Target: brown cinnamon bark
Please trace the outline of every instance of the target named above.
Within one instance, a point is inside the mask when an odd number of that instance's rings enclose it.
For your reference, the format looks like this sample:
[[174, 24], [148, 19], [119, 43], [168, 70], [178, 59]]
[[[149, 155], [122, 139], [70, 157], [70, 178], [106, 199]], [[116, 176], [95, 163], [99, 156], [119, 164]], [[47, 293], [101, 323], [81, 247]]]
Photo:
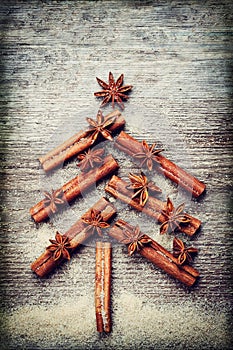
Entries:
[[[151, 238], [151, 243], [142, 247], [138, 252], [138, 253], [173, 277], [177, 279], [189, 287], [193, 285], [196, 281], [199, 275], [199, 273], [196, 269], [191, 266], [187, 265], [179, 265], [177, 259], [172, 254], [159, 244]], [[112, 228], [108, 232], [108, 234], [119, 242], [120, 242], [125, 238], [123, 233], [125, 229], [131, 231], [135, 228], [123, 220], [118, 220]]]
[[111, 242], [96, 242], [96, 266], [95, 289], [95, 298], [96, 318], [97, 332], [105, 332], [109, 333], [111, 330], [111, 322], [110, 303], [111, 281]]
[[[92, 146], [93, 142], [92, 137], [87, 129], [86, 131], [81, 131], [76, 134], [59, 146], [55, 148], [49, 152], [44, 156], [40, 157], [39, 160], [43, 168], [46, 172], [50, 171], [74, 156], [88, 148]], [[115, 132], [121, 128], [125, 125], [125, 121], [119, 110], [115, 110], [106, 116], [106, 118], [115, 116], [116, 118], [115, 122], [107, 129], [110, 131]], [[98, 141], [101, 141], [101, 138], [98, 138]]]
[[[64, 184], [61, 189], [56, 191], [62, 191], [62, 195], [61, 199], [66, 203], [66, 202], [70, 203], [72, 201], [78, 196], [80, 195], [86, 190], [99, 181], [119, 168], [117, 161], [110, 155], [105, 157], [101, 166], [95, 168], [86, 173], [82, 173], [68, 182], [68, 183]], [[40, 222], [46, 219], [53, 214], [50, 205], [45, 204], [46, 199], [45, 198], [30, 209], [30, 213], [35, 222]], [[57, 210], [61, 209], [63, 205], [57, 205]]]
[[[131, 198], [134, 192], [127, 189], [128, 183], [123, 180], [117, 176], [113, 175], [108, 183], [105, 188], [105, 191], [113, 195], [114, 197], [119, 199], [125, 203], [138, 210], [144, 213], [161, 223], [165, 222], [166, 220], [165, 216], [160, 212], [166, 208], [166, 203], [159, 200], [159, 199], [149, 196], [148, 200], [145, 206], [141, 206], [136, 198], [134, 199]], [[191, 236], [197, 231], [201, 224], [200, 220], [197, 219], [189, 215], [190, 221], [181, 227], [181, 231], [187, 235]]]
[[[158, 165], [154, 167], [158, 172], [162, 173], [166, 177], [167, 177], [191, 193], [194, 197], [198, 197], [204, 192], [206, 188], [205, 184], [200, 181], [196, 178], [189, 174], [178, 166], [160, 154], [155, 157]], [[124, 152], [134, 158], [135, 154], [142, 152], [142, 144], [124, 131], [122, 131], [118, 136], [115, 141], [116, 147]]]
[[[89, 239], [93, 234], [94, 230], [86, 230], [87, 225], [80, 218], [63, 236], [69, 238], [71, 247], [70, 252], [71, 253], [79, 247], [83, 243]], [[38, 259], [37, 259], [32, 263], [31, 268], [39, 277], [43, 277], [47, 275], [52, 271], [66, 259], [61, 258], [55, 261], [50, 251], [46, 250]], [[101, 213], [103, 220], [107, 222], [116, 214], [116, 210], [112, 204], [110, 203], [103, 197], [90, 209], [89, 209], [85, 215], [89, 215], [92, 209]]]

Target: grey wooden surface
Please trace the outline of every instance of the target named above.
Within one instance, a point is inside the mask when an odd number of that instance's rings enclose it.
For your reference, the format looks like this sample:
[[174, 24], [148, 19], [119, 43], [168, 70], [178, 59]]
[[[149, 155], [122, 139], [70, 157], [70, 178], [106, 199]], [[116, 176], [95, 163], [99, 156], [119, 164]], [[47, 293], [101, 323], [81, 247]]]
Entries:
[[[231, 158], [232, 136], [231, 124], [232, 62], [232, 1], [7, 1], [3, 0], [0, 5], [1, 65], [1, 194], [2, 216], [1, 243], [2, 339], [1, 348], [6, 349], [195, 349], [231, 349], [232, 257], [232, 197]], [[85, 117], [95, 117], [100, 103], [92, 94], [99, 89], [95, 76], [107, 81], [109, 70], [117, 78], [121, 73], [125, 73], [125, 83], [134, 87], [123, 113], [127, 122], [125, 130], [140, 140], [145, 139], [151, 143], [156, 140], [163, 146], [165, 155], [207, 184], [207, 193], [197, 201], [167, 180], [155, 174], [151, 177], [163, 190], [164, 198], [169, 194], [176, 204], [186, 202], [186, 210], [203, 222], [202, 228], [192, 240], [179, 234], [188, 244], [192, 244], [200, 250], [194, 264], [202, 275], [194, 289], [186, 288], [140, 257], [128, 257], [125, 247], [115, 244], [113, 248], [112, 313], [113, 331], [109, 337], [100, 337], [96, 334], [93, 302], [95, 261], [94, 242], [83, 247], [72, 259], [70, 263], [64, 264], [46, 279], [40, 280], [30, 271], [30, 263], [42, 253], [57, 230], [64, 232], [103, 194], [106, 180], [47, 223], [35, 225], [29, 217], [29, 208], [42, 198], [43, 190], [60, 186], [79, 172], [74, 162], [70, 162], [50, 176], [45, 176], [39, 166], [38, 158], [60, 142], [86, 126]], [[133, 224], [139, 223], [142, 229], [170, 250], [172, 236], [159, 237], [159, 225], [119, 202], [115, 202], [120, 216]], [[125, 177], [129, 171], [138, 169], [136, 165], [110, 143], [105, 143], [106, 150], [114, 155], [121, 164], [119, 175]], [[110, 105], [103, 108], [104, 115], [112, 110]]]

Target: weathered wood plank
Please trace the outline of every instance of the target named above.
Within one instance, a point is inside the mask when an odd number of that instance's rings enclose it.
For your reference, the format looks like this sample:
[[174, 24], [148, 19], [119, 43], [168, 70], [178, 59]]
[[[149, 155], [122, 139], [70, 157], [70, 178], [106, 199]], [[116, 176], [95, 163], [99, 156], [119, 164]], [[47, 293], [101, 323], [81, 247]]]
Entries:
[[[3, 0], [0, 5], [1, 65], [0, 105], [2, 142], [0, 149], [3, 180], [1, 184], [2, 223], [1, 246], [1, 277], [3, 316], [7, 323], [4, 332], [3, 346], [7, 348], [44, 349], [66, 348], [71, 349], [111, 348], [118, 349], [148, 348], [230, 349], [231, 343], [230, 320], [232, 296], [231, 274], [232, 244], [231, 232], [232, 226], [232, 153], [232, 100], [232, 5], [231, 1], [146, 1], [7, 1]], [[113, 333], [100, 341], [96, 335], [93, 314], [95, 259], [94, 253], [95, 243], [83, 247], [69, 263], [63, 265], [48, 279], [40, 280], [31, 273], [29, 264], [42, 253], [57, 230], [64, 232], [103, 194], [106, 181], [49, 222], [36, 226], [29, 217], [29, 208], [41, 198], [41, 191], [61, 186], [79, 172], [74, 162], [70, 162], [50, 176], [45, 176], [39, 166], [38, 158], [52, 148], [86, 126], [85, 117], [95, 117], [100, 103], [92, 94], [99, 89], [95, 76], [107, 81], [110, 69], [116, 78], [124, 72], [126, 83], [134, 86], [124, 112], [127, 124], [125, 130], [139, 140], [156, 141], [165, 149], [164, 154], [205, 183], [208, 187], [205, 196], [195, 201], [187, 194], [159, 175], [151, 177], [164, 191], [164, 197], [170, 194], [175, 203], [186, 202], [187, 212], [203, 221], [202, 230], [190, 242], [200, 250], [194, 264], [201, 274], [201, 279], [195, 288], [189, 290], [140, 257], [128, 257], [125, 246], [113, 245], [113, 280], [112, 293]], [[159, 225], [121, 203], [115, 201], [120, 217], [133, 224], [139, 224], [143, 230], [171, 250], [172, 236], [159, 237]], [[122, 165], [119, 175], [124, 177], [137, 166], [110, 143], [105, 143], [106, 150], [114, 155]], [[105, 115], [111, 111], [111, 105], [103, 109]], [[188, 243], [189, 239], [179, 235]], [[71, 299], [75, 302], [71, 308]]]

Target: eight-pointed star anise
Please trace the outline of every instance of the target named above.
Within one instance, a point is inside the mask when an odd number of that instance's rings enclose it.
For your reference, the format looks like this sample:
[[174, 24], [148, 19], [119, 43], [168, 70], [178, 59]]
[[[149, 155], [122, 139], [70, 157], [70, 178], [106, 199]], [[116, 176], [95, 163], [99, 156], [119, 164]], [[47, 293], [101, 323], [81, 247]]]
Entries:
[[142, 141], [142, 151], [137, 153], [133, 154], [133, 158], [134, 157], [141, 160], [140, 162], [140, 166], [143, 167], [146, 162], [146, 164], [150, 172], [153, 168], [153, 162], [158, 162], [157, 155], [164, 149], [155, 149], [156, 143], [155, 143], [150, 147], [147, 143], [146, 141]]
[[108, 228], [110, 225], [106, 222], [104, 220], [101, 214], [95, 210], [93, 209], [92, 208], [89, 216], [83, 216], [82, 219], [83, 222], [88, 225], [86, 228], [86, 232], [91, 231], [92, 231], [93, 234], [95, 230], [97, 231], [98, 235], [102, 237], [102, 229], [104, 228]]
[[175, 237], [173, 241], [173, 256], [177, 258], [178, 260], [178, 264], [181, 265], [185, 263], [186, 261], [190, 263], [193, 260], [191, 255], [194, 254], [195, 254], [199, 251], [196, 248], [192, 247], [190, 247], [186, 248], [182, 240], [181, 240], [176, 237]]
[[117, 102], [122, 109], [124, 109], [124, 105], [122, 101], [122, 99], [126, 99], [130, 98], [125, 93], [132, 89], [133, 86], [129, 85], [122, 86], [123, 82], [124, 75], [122, 73], [115, 83], [115, 81], [113, 75], [110, 71], [109, 74], [109, 82], [107, 83], [98, 78], [96, 78], [98, 83], [103, 89], [102, 91], [96, 92], [93, 94], [97, 97], [104, 97], [103, 102], [102, 100], [101, 106], [103, 106], [109, 102], [111, 99], [112, 103], [112, 108], [114, 108], [114, 102]]
[[63, 258], [70, 260], [70, 255], [68, 250], [72, 248], [70, 244], [70, 239], [67, 237], [63, 235], [62, 235], [58, 232], [56, 232], [55, 239], [56, 240], [50, 239], [50, 241], [52, 244], [46, 248], [52, 254], [55, 261], [62, 257]]
[[60, 198], [63, 194], [63, 191], [61, 190], [54, 190], [52, 189], [51, 195], [49, 192], [45, 191], [44, 194], [45, 198], [44, 200], [44, 204], [50, 208], [53, 214], [57, 211], [57, 205], [63, 204], [64, 202], [64, 200]]
[[107, 130], [107, 126], [108, 127], [115, 121], [116, 117], [117, 116], [111, 116], [107, 118], [104, 117], [101, 110], [99, 110], [97, 114], [96, 121], [91, 118], [86, 118], [87, 122], [89, 123], [91, 127], [88, 131], [88, 133], [92, 133], [92, 143], [94, 143], [100, 134], [106, 139], [112, 141], [113, 139], [111, 135], [111, 131]]
[[167, 232], [173, 232], [177, 229], [181, 229], [180, 223], [181, 225], [186, 224], [190, 222], [190, 217], [188, 214], [184, 214], [183, 212], [184, 208], [184, 203], [175, 208], [172, 202], [168, 197], [165, 210], [160, 211], [164, 216], [166, 220], [163, 222], [160, 228], [160, 233], [163, 234]]
[[141, 232], [139, 226], [137, 225], [134, 229], [133, 231], [128, 231], [126, 228], [123, 232], [124, 236], [125, 236], [120, 242], [125, 244], [129, 244], [128, 247], [128, 251], [129, 255], [132, 255], [135, 251], [139, 251], [144, 245], [149, 244], [150, 244], [152, 240], [146, 235], [142, 233]]
[[149, 197], [148, 190], [150, 190], [154, 192], [161, 192], [161, 189], [158, 187], [152, 182], [148, 182], [147, 178], [143, 172], [142, 171], [140, 175], [136, 175], [131, 173], [129, 173], [129, 178], [131, 182], [131, 185], [128, 185], [127, 188], [135, 190], [135, 192], [131, 198], [133, 199], [139, 197], [139, 203], [142, 207], [143, 206], [145, 205]]
[[103, 160], [101, 156], [104, 154], [105, 150], [104, 149], [100, 149], [92, 150], [94, 149], [89, 149], [88, 151], [82, 154], [78, 155], [78, 157], [77, 158], [81, 161], [76, 165], [80, 167], [81, 171], [87, 171], [91, 168], [94, 168], [96, 164], [101, 164]]

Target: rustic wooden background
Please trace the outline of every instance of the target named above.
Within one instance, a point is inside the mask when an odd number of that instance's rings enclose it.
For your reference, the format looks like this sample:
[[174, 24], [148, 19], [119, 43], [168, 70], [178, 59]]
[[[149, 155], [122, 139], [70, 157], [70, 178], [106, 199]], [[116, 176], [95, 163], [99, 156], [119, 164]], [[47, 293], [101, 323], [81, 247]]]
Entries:
[[[1, 245], [2, 337], [1, 348], [6, 349], [198, 349], [231, 349], [232, 255], [232, 180], [231, 176], [232, 118], [232, 1], [224, 1], [119, 1], [20, 1], [2, 0], [0, 5], [1, 65], [1, 194], [2, 216]], [[125, 73], [125, 83], [135, 86], [123, 114], [127, 120], [126, 130], [139, 140], [145, 139], [152, 143], [155, 139], [163, 146], [165, 155], [207, 184], [207, 192], [201, 199], [195, 200], [161, 176], [154, 174], [152, 178], [176, 204], [186, 202], [187, 211], [203, 221], [202, 229], [192, 240], [180, 235], [188, 244], [192, 244], [200, 250], [194, 264], [200, 271], [201, 277], [196, 287], [189, 290], [140, 257], [127, 257], [126, 248], [116, 244], [113, 248], [113, 270], [112, 303], [113, 331], [109, 337], [99, 337], [96, 333], [93, 301], [95, 260], [94, 243], [84, 247], [73, 258], [70, 263], [64, 264], [46, 279], [40, 280], [30, 271], [30, 264], [42, 253], [57, 230], [63, 232], [81, 216], [104, 192], [104, 181], [48, 223], [37, 225], [30, 219], [29, 208], [43, 197], [41, 191], [59, 186], [80, 172], [73, 161], [49, 176], [45, 176], [39, 166], [38, 158], [60, 142], [86, 126], [85, 117], [95, 117], [100, 103], [92, 94], [100, 89], [95, 79], [96, 75], [107, 82], [109, 70], [117, 78], [121, 73]], [[139, 223], [143, 230], [171, 250], [172, 236], [160, 237], [157, 224], [116, 201], [120, 216], [134, 224]], [[106, 143], [106, 149], [114, 155], [121, 164], [120, 175], [125, 177], [129, 170], [137, 169], [136, 165], [124, 155], [114, 149], [114, 145]], [[105, 114], [112, 110], [110, 105], [102, 109]]]

